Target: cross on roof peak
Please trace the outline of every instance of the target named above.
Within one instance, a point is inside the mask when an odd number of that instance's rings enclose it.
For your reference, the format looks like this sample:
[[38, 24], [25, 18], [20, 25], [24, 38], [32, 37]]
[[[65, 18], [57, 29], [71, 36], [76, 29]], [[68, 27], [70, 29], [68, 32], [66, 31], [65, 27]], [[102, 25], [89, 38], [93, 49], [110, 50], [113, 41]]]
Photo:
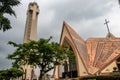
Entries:
[[110, 30], [108, 25], [109, 21], [106, 19], [105, 18], [105, 23], [104, 23], [107, 27], [108, 33], [110, 33]]

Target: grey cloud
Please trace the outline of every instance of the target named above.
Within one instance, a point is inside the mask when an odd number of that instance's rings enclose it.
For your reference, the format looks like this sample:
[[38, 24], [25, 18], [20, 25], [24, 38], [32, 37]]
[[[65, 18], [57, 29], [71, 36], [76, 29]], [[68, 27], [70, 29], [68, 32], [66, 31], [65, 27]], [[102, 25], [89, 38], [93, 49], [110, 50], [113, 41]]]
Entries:
[[[44, 27], [42, 28], [41, 26], [40, 28], [42, 32], [39, 33], [40, 36], [43, 33], [47, 35], [51, 34], [55, 36], [59, 36], [58, 35], [60, 36], [61, 28], [62, 28], [62, 24], [63, 20], [68, 21], [66, 22], [71, 23], [78, 22], [78, 23], [75, 24], [78, 24], [79, 22], [80, 26], [79, 24], [80, 27], [81, 25], [80, 23], [81, 22], [79, 21], [85, 20], [86, 22], [85, 22], [87, 25], [87, 19], [88, 20], [90, 20], [94, 22], [94, 19], [98, 18], [110, 12], [111, 10], [112, 5], [113, 3], [111, 4], [110, 2], [112, 1], [106, 0], [107, 1], [103, 0], [98, 1], [96, 0], [91, 1], [87, 0], [84, 1], [80, 0], [71, 1], [73, 0], [67, 0], [64, 4], [63, 2], [59, 3], [59, 2], [55, 4], [53, 4], [47, 7], [47, 10], [49, 10], [45, 12], [53, 11], [55, 13], [53, 17], [52, 22], [49, 23], [51, 24], [47, 24], [43, 25]], [[82, 35], [86, 30], [85, 29], [83, 33], [84, 26], [81, 27], [83, 28], [82, 30], [77, 31], [80, 33], [80, 31]], [[86, 29], [91, 30], [91, 32], [93, 31], [94, 33], [93, 29], [89, 28]], [[59, 42], [59, 37], [58, 37], [54, 40], [58, 40]], [[86, 36], [91, 36], [87, 34], [88, 35], [83, 35]], [[79, 26], [72, 26], [73, 27], [77, 27]], [[41, 20], [40, 16], [39, 19]], [[47, 23], [47, 20], [43, 20], [46, 21]], [[93, 28], [96, 29], [97, 31], [97, 28]], [[40, 15], [43, 13], [39, 14]], [[100, 27], [102, 26], [97, 26]], [[41, 25], [40, 23], [39, 25]], [[94, 24], [93, 26], [95, 26]], [[89, 27], [88, 25], [87, 27]]]
[[5, 69], [11, 67], [11, 61], [7, 60], [6, 57], [0, 57], [0, 70]]
[[94, 18], [105, 15], [106, 13], [110, 12], [110, 10], [112, 6], [112, 4], [106, 4], [112, 1], [106, 0], [107, 1], [103, 0], [96, 1], [98, 0], [91, 0], [93, 1], [87, 0], [84, 1], [80, 0], [71, 1], [73, 0], [69, 1], [66, 3], [62, 3], [51, 5], [53, 6], [48, 9], [52, 9], [55, 10], [55, 20], [56, 18], [59, 19], [71, 21], [76, 21], [82, 19], [89, 19]]

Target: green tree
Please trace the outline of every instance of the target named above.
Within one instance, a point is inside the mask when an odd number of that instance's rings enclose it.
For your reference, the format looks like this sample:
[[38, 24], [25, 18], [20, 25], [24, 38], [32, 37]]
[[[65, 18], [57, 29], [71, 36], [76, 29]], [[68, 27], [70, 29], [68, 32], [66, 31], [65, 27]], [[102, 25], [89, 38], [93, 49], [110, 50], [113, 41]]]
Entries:
[[10, 24], [10, 20], [6, 17], [3, 15], [6, 14], [12, 15], [16, 16], [15, 11], [12, 9], [13, 7], [18, 5], [19, 3], [20, 5], [20, 1], [18, 0], [0, 0], [0, 30], [3, 30], [3, 32], [7, 30], [12, 28]]
[[1, 70], [0, 71], [0, 80], [9, 80], [14, 78], [21, 77], [23, 75], [23, 71], [19, 69], [15, 68], [9, 68], [11, 69]]
[[68, 49], [69, 48], [59, 46], [59, 44], [54, 42], [50, 42], [51, 38], [51, 37], [48, 39], [44, 39], [42, 38], [37, 41], [31, 41], [27, 43], [21, 44], [17, 44], [13, 42], [9, 42], [9, 44], [13, 45], [13, 46], [18, 48], [16, 50], [13, 54], [9, 55], [8, 54], [8, 59], [11, 59], [15, 61], [14, 63], [20, 65], [30, 64], [31, 65], [38, 66], [40, 70], [39, 80], [41, 80], [45, 74], [49, 71], [54, 68], [55, 65], [58, 65], [63, 64], [64, 66], [64, 62], [67, 61], [68, 57], [72, 57], [73, 52]]

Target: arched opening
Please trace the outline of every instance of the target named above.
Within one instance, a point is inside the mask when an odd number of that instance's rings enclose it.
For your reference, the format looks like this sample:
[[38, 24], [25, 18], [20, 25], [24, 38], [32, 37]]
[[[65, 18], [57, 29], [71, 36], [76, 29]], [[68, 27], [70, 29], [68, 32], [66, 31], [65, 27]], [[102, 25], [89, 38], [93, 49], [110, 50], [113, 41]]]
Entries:
[[[70, 57], [65, 63], [65, 65], [61, 66], [59, 69], [60, 73], [58, 74], [60, 74], [60, 78], [74, 78], [78, 77], [78, 74], [76, 60], [75, 55], [74, 53], [74, 57], [73, 55], [71, 59]], [[65, 40], [64, 43], [64, 45], [68, 47], [68, 50], [69, 48], [72, 52], [73, 50], [70, 44]]]

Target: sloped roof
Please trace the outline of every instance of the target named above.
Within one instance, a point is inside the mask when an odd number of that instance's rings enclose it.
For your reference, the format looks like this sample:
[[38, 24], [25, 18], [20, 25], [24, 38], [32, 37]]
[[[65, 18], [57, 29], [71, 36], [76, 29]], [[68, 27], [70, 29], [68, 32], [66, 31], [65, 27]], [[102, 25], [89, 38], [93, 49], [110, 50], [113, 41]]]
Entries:
[[120, 54], [119, 55], [120, 43], [120, 38], [91, 38], [87, 40], [86, 43], [88, 51], [89, 57], [89, 65], [98, 69], [99, 70], [94, 71], [96, 72], [100, 71], [110, 64], [112, 62], [117, 58], [118, 58]]
[[69, 26], [71, 25], [68, 25], [64, 20], [63, 27], [67, 27], [66, 28], [68, 32], [71, 37], [72, 41], [73, 41], [74, 45], [79, 53], [80, 56], [82, 60], [84, 65], [85, 65], [85, 68], [87, 68], [88, 64], [88, 57], [86, 45], [84, 40]]
[[[120, 50], [119, 52], [120, 46], [119, 48], [120, 44], [120, 38], [114, 38], [116, 37], [111, 34], [108, 34], [109, 37], [105, 38], [90, 38], [86, 41], [85, 41], [69, 26], [65, 21], [63, 24], [63, 27], [67, 27], [66, 28], [70, 35], [72, 40], [74, 43], [74, 45], [76, 48], [80, 57], [81, 58], [83, 63], [85, 67], [88, 72], [88, 73], [92, 74], [96, 74], [95, 73], [100, 71], [110, 64], [112, 62], [117, 58], [118, 58], [120, 54], [119, 55]], [[62, 37], [63, 32], [61, 35]]]

